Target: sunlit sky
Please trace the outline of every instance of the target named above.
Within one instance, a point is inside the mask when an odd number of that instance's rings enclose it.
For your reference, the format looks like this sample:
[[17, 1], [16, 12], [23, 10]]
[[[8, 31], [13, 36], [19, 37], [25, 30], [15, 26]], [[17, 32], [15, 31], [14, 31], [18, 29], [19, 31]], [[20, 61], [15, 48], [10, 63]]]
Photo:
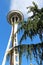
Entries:
[[[24, 21], [25, 20], [29, 17], [27, 16], [30, 16], [30, 14], [27, 14], [28, 9], [27, 11], [26, 7], [27, 7], [31, 5], [32, 5], [32, 1], [33, 1], [37, 2], [35, 3], [38, 4], [39, 8], [43, 7], [43, 0], [3, 0], [5, 1], [1, 0], [0, 3], [0, 65], [2, 65], [2, 63], [5, 52], [8, 42], [10, 36], [11, 30], [11, 26], [7, 21], [7, 15], [9, 11], [14, 10], [19, 10], [23, 13], [24, 17]], [[31, 40], [27, 38], [27, 40], [25, 40], [21, 43], [26, 43], [24, 42], [29, 43], [33, 43], [38, 42], [40, 41], [39, 37], [35, 37], [33, 41], [31, 42]], [[26, 63], [25, 63], [24, 58], [23, 61], [22, 65], [24, 65], [24, 62], [25, 64], [25, 65], [30, 65]], [[8, 60], [6, 61], [6, 65], [9, 65]], [[22, 33], [22, 32], [21, 31], [21, 33]], [[21, 35], [21, 34], [20, 33], [20, 35]], [[20, 39], [20, 38], [19, 37], [19, 39]], [[28, 40], [29, 40], [29, 41], [28, 42]]]

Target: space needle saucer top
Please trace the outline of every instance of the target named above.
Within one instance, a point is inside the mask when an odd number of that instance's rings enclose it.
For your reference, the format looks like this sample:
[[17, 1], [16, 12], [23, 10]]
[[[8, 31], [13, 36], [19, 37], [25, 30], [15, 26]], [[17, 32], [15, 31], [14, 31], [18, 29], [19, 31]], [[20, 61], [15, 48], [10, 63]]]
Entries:
[[7, 18], [8, 22], [12, 25], [14, 22], [18, 22], [19, 23], [23, 21], [24, 17], [21, 11], [15, 10], [13, 10], [9, 12], [7, 16]]

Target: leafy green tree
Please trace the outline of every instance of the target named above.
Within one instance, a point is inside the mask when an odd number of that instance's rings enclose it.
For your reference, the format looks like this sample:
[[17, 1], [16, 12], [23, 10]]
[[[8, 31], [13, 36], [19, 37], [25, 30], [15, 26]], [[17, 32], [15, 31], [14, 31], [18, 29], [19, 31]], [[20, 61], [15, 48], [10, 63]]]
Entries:
[[21, 23], [21, 26], [18, 30], [18, 31], [23, 30], [24, 30], [24, 32], [21, 38], [20, 42], [20, 44], [22, 40], [26, 38], [27, 38], [27, 36], [31, 37], [29, 38], [32, 39], [32, 37], [38, 34], [41, 41], [42, 43], [43, 41], [43, 8], [39, 9], [38, 10], [38, 6], [33, 2], [33, 5], [35, 6], [32, 6], [26, 8], [31, 10], [27, 12], [29, 13], [32, 12], [34, 14], [30, 17], [29, 17], [27, 21]]
[[[21, 32], [19, 31], [22, 30], [24, 31], [19, 43], [20, 43], [20, 45], [15, 48], [18, 48], [19, 52], [19, 57], [20, 55], [19, 59], [20, 57], [20, 65], [21, 63], [22, 54], [25, 53], [27, 58], [29, 58], [29, 56], [31, 61], [31, 57], [32, 53], [36, 59], [36, 60], [38, 64], [39, 65], [43, 65], [43, 8], [39, 9], [37, 5], [37, 3], [36, 5], [33, 1], [33, 6], [27, 7], [27, 9], [29, 9], [28, 13], [32, 12], [33, 13], [32, 16], [29, 17], [27, 21], [21, 22], [20, 26], [17, 32]], [[33, 40], [33, 38], [35, 35], [39, 35], [39, 37], [41, 41], [42, 42], [37, 44], [36, 42], [36, 44], [32, 44], [28, 45], [30, 44], [26, 45], [24, 44], [23, 46], [21, 43], [22, 41], [23, 40], [27, 38], [28, 37], [30, 37], [31, 40]]]

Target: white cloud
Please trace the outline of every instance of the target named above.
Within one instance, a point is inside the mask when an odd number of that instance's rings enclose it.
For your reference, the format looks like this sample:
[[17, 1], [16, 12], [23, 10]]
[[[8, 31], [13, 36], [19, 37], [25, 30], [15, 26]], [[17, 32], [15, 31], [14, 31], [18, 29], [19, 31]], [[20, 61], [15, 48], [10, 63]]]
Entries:
[[27, 9], [25, 8], [29, 6], [32, 5], [32, 1], [34, 1], [40, 6], [38, 7], [42, 7], [43, 5], [42, 6], [43, 2], [42, 4], [43, 0], [11, 0], [10, 10], [20, 10], [23, 14], [25, 19], [28, 19], [26, 18], [30, 15], [27, 14]]

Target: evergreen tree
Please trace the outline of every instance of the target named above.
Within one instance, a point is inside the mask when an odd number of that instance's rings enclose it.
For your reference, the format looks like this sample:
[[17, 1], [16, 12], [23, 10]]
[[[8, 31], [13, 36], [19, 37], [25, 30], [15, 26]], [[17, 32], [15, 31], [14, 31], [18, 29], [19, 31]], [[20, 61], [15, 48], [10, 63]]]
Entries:
[[32, 12], [34, 14], [30, 17], [29, 17], [27, 21], [21, 22], [21, 26], [18, 30], [18, 31], [23, 30], [24, 32], [21, 38], [20, 42], [20, 44], [22, 40], [26, 38], [27, 38], [27, 36], [31, 37], [29, 38], [32, 39], [32, 37], [38, 34], [41, 41], [42, 43], [43, 41], [43, 8], [39, 9], [38, 10], [38, 6], [33, 2], [33, 4], [34, 6], [27, 7], [27, 10], [29, 7], [30, 11], [28, 11], [28, 13]]
[[[33, 14], [33, 15], [29, 17], [27, 21], [21, 22], [21, 25], [17, 32], [21, 32], [19, 31], [22, 30], [24, 31], [19, 43], [20, 43], [20, 45], [16, 47], [18, 48], [20, 57], [19, 56], [20, 60], [20, 65], [21, 63], [22, 54], [25, 53], [27, 58], [29, 58], [29, 56], [31, 61], [31, 57], [32, 53], [36, 59], [36, 60], [38, 64], [39, 65], [43, 65], [43, 8], [39, 9], [37, 5], [37, 3], [36, 5], [33, 1], [33, 6], [28, 7], [26, 8], [31, 10], [27, 12], [29, 13], [32, 12]], [[22, 40], [27, 39], [25, 38], [30, 37], [31, 41], [33, 38], [33, 36], [37, 35], [38, 34], [41, 41], [41, 43], [36, 44], [38, 43], [32, 44], [28, 45], [30, 44], [26, 45], [25, 44], [23, 45], [21, 44]]]

